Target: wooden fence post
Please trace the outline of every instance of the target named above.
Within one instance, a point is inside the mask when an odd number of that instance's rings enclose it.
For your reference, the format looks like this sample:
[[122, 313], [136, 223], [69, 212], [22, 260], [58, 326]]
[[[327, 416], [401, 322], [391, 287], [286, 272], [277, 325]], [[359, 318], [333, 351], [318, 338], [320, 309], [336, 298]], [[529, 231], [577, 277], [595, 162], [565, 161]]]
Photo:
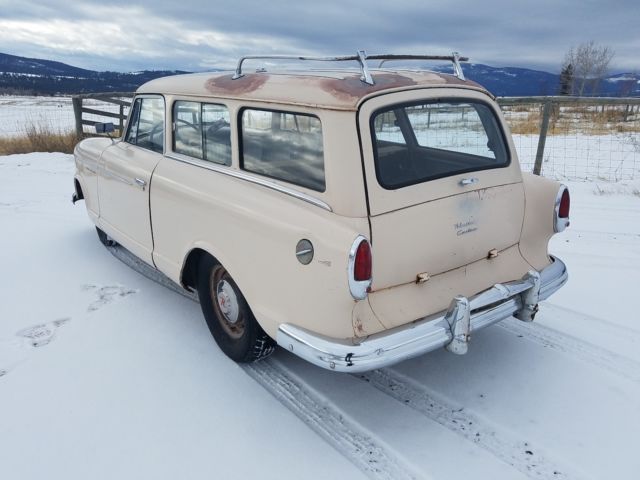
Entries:
[[72, 99], [72, 103], [74, 112], [76, 132], [76, 136], [80, 139], [83, 135], [82, 114], [82, 98], [73, 96]]
[[119, 116], [120, 114], [119, 121], [119, 132], [120, 136], [122, 136], [124, 132], [124, 107], [125, 106], [121, 105], [119, 107]]
[[541, 174], [545, 146], [548, 129], [552, 103], [551, 101], [547, 100], [544, 105], [541, 125], [540, 129], [540, 133], [534, 167], [533, 172], [536, 176]]

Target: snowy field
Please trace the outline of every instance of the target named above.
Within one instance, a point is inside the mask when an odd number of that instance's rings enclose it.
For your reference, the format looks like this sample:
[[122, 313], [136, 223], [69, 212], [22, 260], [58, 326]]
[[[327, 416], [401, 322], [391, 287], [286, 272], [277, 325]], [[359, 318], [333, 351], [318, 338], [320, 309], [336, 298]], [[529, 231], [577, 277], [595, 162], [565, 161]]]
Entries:
[[[548, 135], [543, 164], [543, 175], [560, 180], [621, 181], [640, 179], [640, 133], [615, 133], [596, 135], [577, 134]], [[0, 96], [0, 138], [23, 135], [30, 126], [49, 129], [55, 132], [70, 132], [75, 128], [74, 114], [70, 97]], [[520, 162], [524, 170], [531, 171], [534, 164], [538, 141], [538, 134], [532, 135], [513, 135]], [[117, 113], [118, 106], [95, 100], [84, 100], [84, 106]], [[392, 141], [402, 141], [398, 127], [386, 130], [380, 137]], [[508, 111], [507, 120], [517, 120], [531, 113]], [[113, 118], [85, 114], [85, 119], [97, 121], [112, 122]], [[477, 151], [477, 133], [468, 138], [471, 153]], [[455, 115], [440, 114], [439, 121], [450, 123], [456, 119]], [[450, 131], [460, 139], [460, 128]], [[447, 131], [445, 127], [441, 133], [446, 138]], [[434, 116], [433, 125], [439, 126]], [[89, 131], [91, 127], [85, 126], [85, 131]]]
[[[54, 97], [38, 96], [12, 96], [0, 95], [0, 138], [24, 135], [29, 127], [34, 127], [58, 133], [64, 133], [75, 130], [75, 120], [71, 97], [59, 96]], [[92, 99], [85, 99], [82, 105], [118, 114], [119, 106]], [[85, 114], [84, 118], [88, 120], [118, 122], [112, 118]]]
[[71, 206], [73, 157], [60, 154], [30, 154], [0, 157], [0, 263], [3, 275], [0, 293], [0, 478], [5, 479], [284, 479], [370, 478], [377, 479], [635, 479], [640, 469], [637, 447], [640, 428], [640, 320], [633, 302], [640, 279], [640, 184], [572, 183], [572, 227], [552, 241], [551, 251], [567, 262], [570, 282], [545, 304], [533, 325], [508, 320], [475, 334], [468, 355], [459, 357], [440, 351], [362, 376], [331, 373], [307, 364], [282, 350], [265, 361], [243, 368], [226, 359], [210, 337], [198, 305], [132, 270], [100, 244], [82, 203]]
[[75, 123], [71, 97], [11, 96], [0, 96], [0, 138], [5, 137], [24, 135], [28, 127], [33, 126], [40, 128], [51, 128], [57, 132], [74, 131]]

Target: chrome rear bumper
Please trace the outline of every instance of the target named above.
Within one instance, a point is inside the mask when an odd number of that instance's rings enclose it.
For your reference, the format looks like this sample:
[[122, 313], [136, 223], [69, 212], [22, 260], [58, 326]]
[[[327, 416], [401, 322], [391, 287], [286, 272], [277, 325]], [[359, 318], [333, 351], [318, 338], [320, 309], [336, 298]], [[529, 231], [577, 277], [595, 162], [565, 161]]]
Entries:
[[459, 296], [454, 298], [448, 310], [405, 325], [370, 336], [356, 344], [315, 334], [290, 324], [280, 324], [276, 339], [279, 345], [306, 360], [321, 367], [342, 372], [361, 372], [383, 367], [444, 347], [453, 353], [466, 354], [470, 333], [500, 321], [513, 315], [524, 321], [531, 321], [535, 315], [538, 301], [544, 300], [566, 283], [568, 275], [565, 263], [552, 256], [553, 262], [540, 272], [531, 271], [520, 280], [496, 285], [485, 291], [470, 298]]

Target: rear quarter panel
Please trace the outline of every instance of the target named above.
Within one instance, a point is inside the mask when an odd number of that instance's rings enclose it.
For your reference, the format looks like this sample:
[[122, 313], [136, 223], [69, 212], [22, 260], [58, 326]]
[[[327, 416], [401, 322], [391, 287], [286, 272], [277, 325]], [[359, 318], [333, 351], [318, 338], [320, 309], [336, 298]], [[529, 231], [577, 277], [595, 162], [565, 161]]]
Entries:
[[[368, 302], [356, 302], [349, 293], [347, 267], [349, 249], [358, 234], [370, 235], [355, 112], [323, 110], [301, 106], [194, 97], [185, 99], [226, 105], [229, 110], [231, 122], [232, 165], [226, 168], [240, 172], [238, 122], [243, 107], [316, 114], [322, 122], [325, 164], [326, 192], [315, 192], [271, 179], [275, 183], [307, 193], [330, 205], [329, 211], [278, 191], [207, 169], [206, 162], [194, 159], [187, 163], [168, 157], [163, 158], [155, 170], [150, 187], [151, 216], [154, 240], [154, 261], [158, 269], [179, 283], [184, 263], [191, 250], [200, 248], [208, 252], [224, 265], [241, 289], [261, 326], [274, 338], [279, 324], [287, 322], [331, 337], [347, 339], [381, 326], [368, 310]], [[313, 261], [307, 266], [300, 264], [295, 255], [296, 243], [302, 239], [311, 240], [315, 250]], [[167, 114], [166, 152], [172, 151], [170, 118]], [[174, 101], [182, 99], [178, 96], [166, 95], [167, 108], [170, 113]]]
[[556, 197], [561, 185], [559, 182], [535, 175], [531, 173], [523, 173], [523, 182], [525, 189], [525, 213], [520, 242], [520, 250], [523, 256], [536, 270], [540, 270], [551, 263], [548, 253], [548, 242], [554, 234], [554, 210]]
[[[343, 217], [282, 193], [176, 160], [165, 158], [157, 167], [152, 184], [151, 207], [155, 246], [154, 261], [158, 268], [178, 283], [184, 262], [192, 248], [200, 248], [208, 252], [224, 265], [241, 289], [260, 324], [273, 337], [279, 324], [287, 322], [336, 338], [353, 338], [352, 312], [356, 303], [349, 293], [347, 273], [348, 251], [357, 234], [369, 230], [366, 218]], [[315, 249], [314, 257], [310, 265], [302, 265], [295, 256], [296, 243], [302, 239], [310, 239]]]

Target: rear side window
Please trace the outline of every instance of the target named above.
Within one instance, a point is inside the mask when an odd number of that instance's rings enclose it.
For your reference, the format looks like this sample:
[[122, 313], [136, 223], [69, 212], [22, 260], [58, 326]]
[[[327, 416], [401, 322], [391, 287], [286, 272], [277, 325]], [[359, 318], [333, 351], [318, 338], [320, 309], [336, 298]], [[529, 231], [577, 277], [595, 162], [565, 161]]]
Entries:
[[495, 114], [489, 106], [479, 102], [452, 100], [443, 100], [436, 102], [393, 106], [376, 112], [372, 118], [372, 125], [376, 172], [380, 185], [387, 189], [395, 189], [431, 180], [473, 171], [503, 167], [509, 165], [509, 158], [503, 134]]
[[231, 165], [231, 148], [229, 114], [228, 109], [223, 105], [186, 101], [176, 101], [174, 105], [173, 116], [174, 126], [173, 150], [178, 153], [224, 165]]
[[284, 181], [320, 192], [325, 191], [325, 178], [321, 121], [316, 117], [304, 114], [250, 109], [244, 109], [241, 113], [241, 166], [244, 170]]
[[145, 98], [137, 98], [133, 106], [125, 141], [143, 148], [159, 153], [163, 153], [164, 148], [164, 100], [161, 98]]

